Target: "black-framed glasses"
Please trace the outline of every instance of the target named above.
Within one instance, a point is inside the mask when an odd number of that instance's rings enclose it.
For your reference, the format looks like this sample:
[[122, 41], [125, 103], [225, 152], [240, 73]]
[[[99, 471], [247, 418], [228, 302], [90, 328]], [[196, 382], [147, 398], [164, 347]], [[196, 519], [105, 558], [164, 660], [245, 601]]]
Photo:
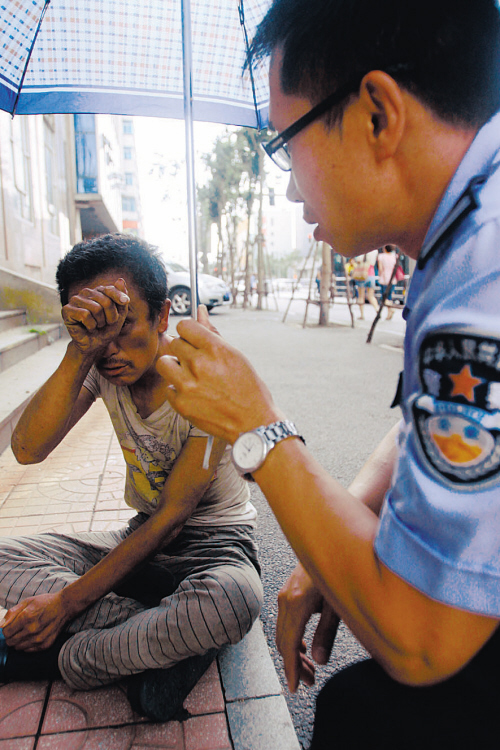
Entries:
[[291, 171], [291, 159], [287, 144], [291, 139], [312, 122], [317, 119], [333, 107], [339, 104], [348, 96], [358, 90], [363, 77], [359, 77], [341, 87], [315, 106], [308, 112], [287, 128], [267, 143], [263, 143], [262, 146], [266, 153], [278, 167], [284, 171]]

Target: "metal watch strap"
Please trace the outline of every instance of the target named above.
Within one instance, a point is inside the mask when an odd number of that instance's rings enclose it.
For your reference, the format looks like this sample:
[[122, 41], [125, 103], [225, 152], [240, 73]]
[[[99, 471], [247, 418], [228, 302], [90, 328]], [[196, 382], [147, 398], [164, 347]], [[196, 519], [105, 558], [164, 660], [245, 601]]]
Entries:
[[[305, 440], [298, 432], [294, 424], [288, 420], [283, 421], [279, 421], [266, 425], [261, 426], [246, 433], [242, 433], [236, 441], [233, 447], [232, 454], [232, 460], [237, 470], [244, 479], [251, 482], [255, 481], [251, 473], [251, 471], [256, 471], [264, 462], [270, 451], [274, 448], [276, 444], [288, 437], [298, 437], [305, 445]], [[259, 463], [255, 464], [250, 472], [245, 470], [237, 461], [234, 453], [239, 441], [247, 435], [251, 435], [252, 433], [257, 434], [266, 447], [264, 454]]]
[[270, 448], [274, 447], [279, 442], [287, 437], [296, 436], [305, 444], [305, 439], [298, 432], [294, 423], [288, 420], [275, 422], [269, 425], [256, 428], [255, 431], [264, 437]]

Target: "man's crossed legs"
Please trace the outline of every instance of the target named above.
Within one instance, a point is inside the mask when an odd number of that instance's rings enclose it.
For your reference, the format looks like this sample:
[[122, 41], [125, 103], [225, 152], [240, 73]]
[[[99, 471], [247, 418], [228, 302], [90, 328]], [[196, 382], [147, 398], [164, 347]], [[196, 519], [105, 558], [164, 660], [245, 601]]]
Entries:
[[[151, 670], [164, 670], [191, 657], [214, 654], [223, 644], [239, 642], [249, 630], [259, 614], [262, 602], [262, 587], [258, 570], [256, 547], [248, 527], [185, 527], [176, 539], [150, 562], [145, 564], [111, 593], [101, 599], [68, 624], [58, 656], [58, 668], [65, 682], [75, 689], [91, 689], [131, 675]], [[28, 597], [60, 590], [90, 569], [147, 518], [141, 514], [132, 519], [127, 527], [119, 531], [81, 533], [73, 536], [51, 533], [31, 537], [5, 538], [0, 541], [0, 604], [9, 608]], [[200, 661], [205, 670], [210, 662]], [[37, 654], [26, 655], [36, 661]]]

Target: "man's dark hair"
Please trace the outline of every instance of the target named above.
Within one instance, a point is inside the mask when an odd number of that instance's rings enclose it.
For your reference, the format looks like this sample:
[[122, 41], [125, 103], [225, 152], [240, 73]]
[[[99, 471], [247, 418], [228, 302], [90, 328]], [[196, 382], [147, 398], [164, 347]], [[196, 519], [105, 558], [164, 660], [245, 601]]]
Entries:
[[160, 313], [167, 297], [167, 274], [157, 248], [138, 238], [127, 234], [109, 234], [76, 244], [58, 264], [56, 278], [62, 306], [66, 305], [69, 299], [68, 292], [70, 286], [86, 281], [90, 281], [99, 275], [113, 269], [125, 271], [132, 277], [135, 285], [148, 305], [151, 319]]
[[371, 70], [385, 70], [401, 85], [442, 119], [457, 125], [481, 126], [500, 108], [500, 14], [495, 0], [275, 0], [258, 28], [249, 52], [249, 63], [254, 64], [278, 48], [283, 51], [281, 85], [285, 94], [304, 96], [315, 104], [343, 85], [363, 76]]

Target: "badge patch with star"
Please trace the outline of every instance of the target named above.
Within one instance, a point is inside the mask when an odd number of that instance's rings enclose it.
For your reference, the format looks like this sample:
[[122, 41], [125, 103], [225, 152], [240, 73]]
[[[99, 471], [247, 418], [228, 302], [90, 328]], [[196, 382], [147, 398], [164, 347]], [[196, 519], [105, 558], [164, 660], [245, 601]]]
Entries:
[[483, 486], [499, 478], [500, 468], [500, 339], [475, 335], [443, 331], [426, 337], [420, 350], [419, 371], [422, 390], [413, 403], [413, 414], [420, 447], [430, 470], [456, 489], [471, 489], [479, 485]]

